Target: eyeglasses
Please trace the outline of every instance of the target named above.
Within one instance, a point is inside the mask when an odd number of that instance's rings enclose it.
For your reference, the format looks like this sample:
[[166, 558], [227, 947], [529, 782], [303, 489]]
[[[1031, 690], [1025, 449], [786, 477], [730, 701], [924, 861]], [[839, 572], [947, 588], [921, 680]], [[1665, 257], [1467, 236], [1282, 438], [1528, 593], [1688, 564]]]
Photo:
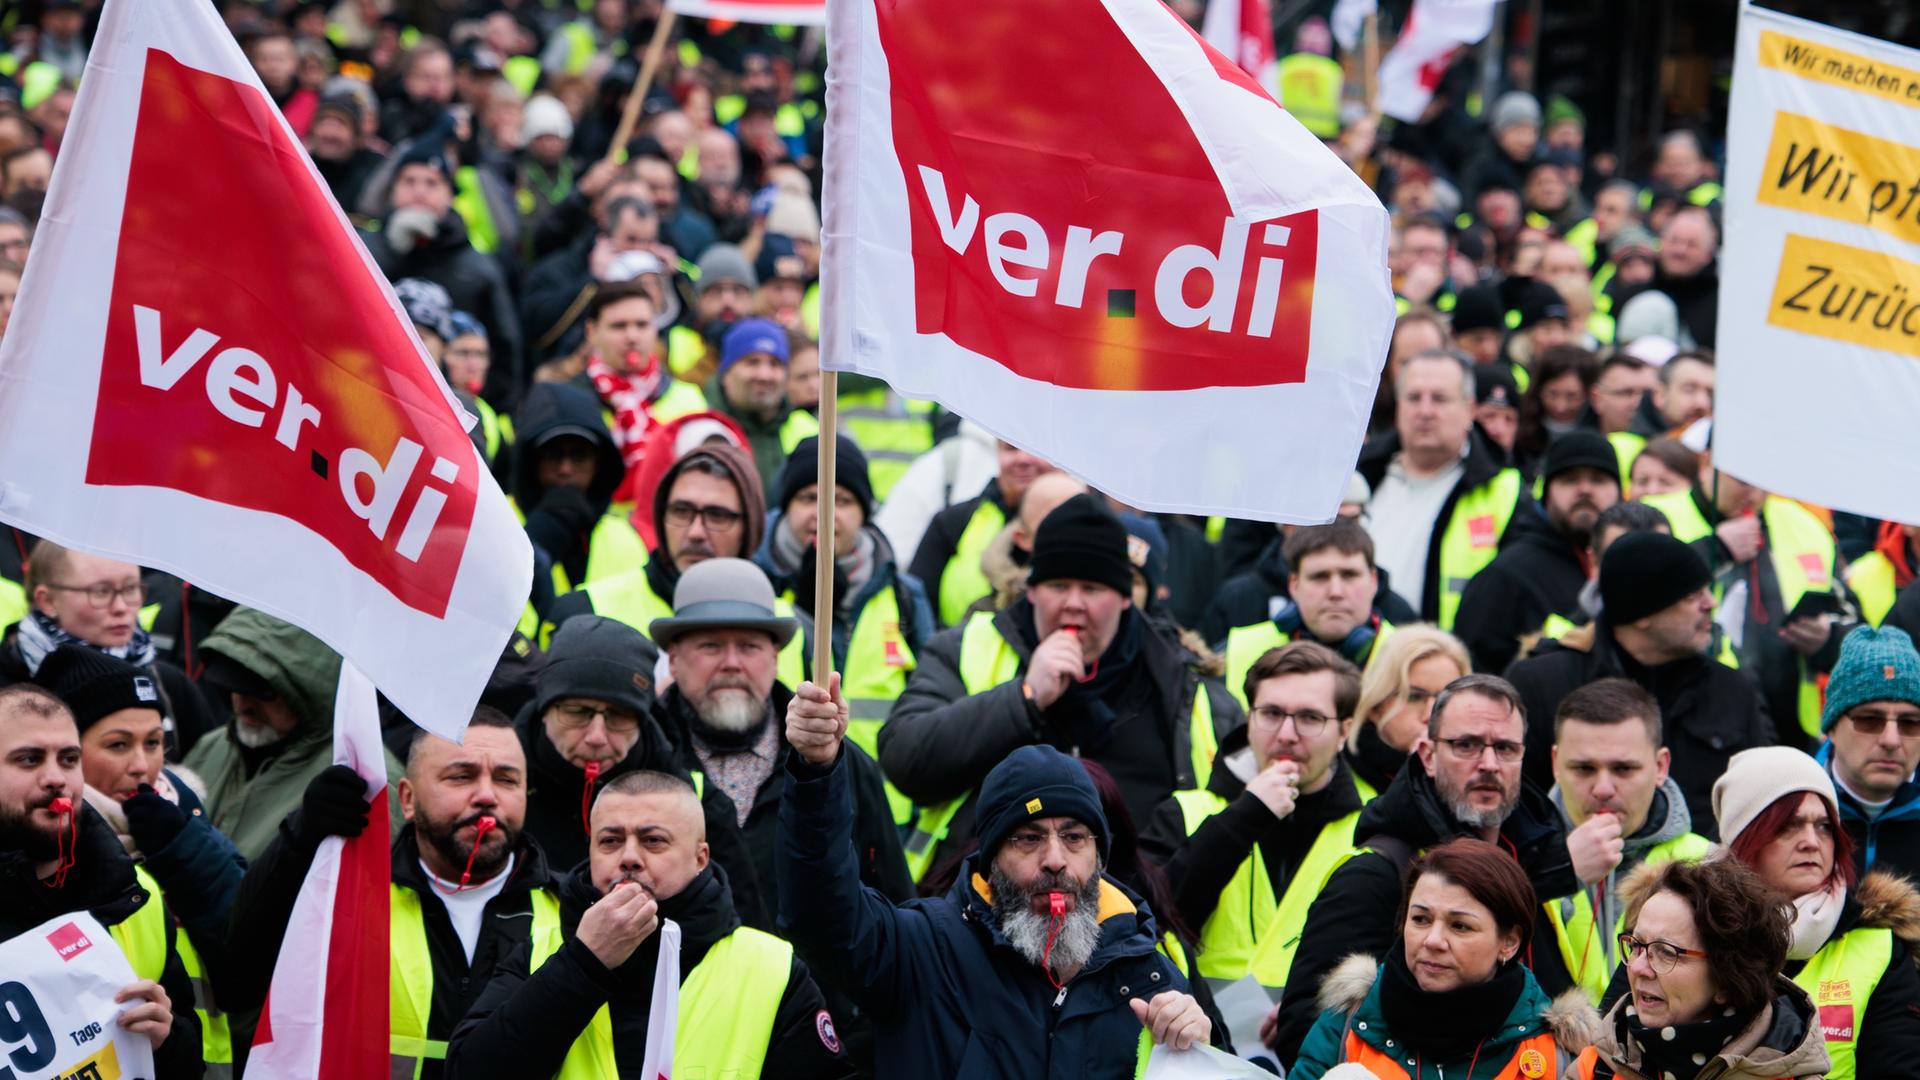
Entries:
[[1282, 727], [1290, 718], [1300, 736], [1313, 737], [1323, 732], [1332, 718], [1314, 711], [1291, 712], [1272, 706], [1259, 706], [1252, 711], [1253, 718], [1274, 728]]
[[1849, 712], [1846, 718], [1858, 733], [1865, 736], [1879, 736], [1889, 722], [1896, 724], [1900, 735], [1903, 739], [1920, 738], [1920, 714], [1910, 713], [1892, 715], [1876, 712]]
[[1474, 761], [1480, 759], [1487, 749], [1491, 748], [1499, 762], [1508, 764], [1519, 761], [1523, 755], [1525, 748], [1523, 743], [1505, 740], [1489, 741], [1475, 736], [1453, 739], [1438, 739], [1434, 741], [1446, 746], [1455, 758], [1465, 761]]
[[560, 703], [554, 706], [558, 722], [565, 727], [576, 728], [587, 726], [597, 716], [602, 717], [608, 732], [628, 734], [638, 731], [641, 719], [638, 714], [609, 706], [591, 705], [582, 702], [570, 701]]
[[1631, 962], [1642, 950], [1646, 952], [1649, 965], [1656, 973], [1663, 974], [1670, 973], [1682, 958], [1706, 959], [1709, 955], [1703, 951], [1683, 948], [1664, 941], [1643, 941], [1627, 933], [1621, 933], [1617, 939], [1624, 962]]
[[105, 583], [80, 586], [49, 584], [45, 587], [58, 591], [83, 593], [94, 609], [108, 609], [116, 598], [135, 608], [144, 602], [146, 591], [143, 583], [137, 582], [120, 587]]
[[740, 512], [724, 507], [712, 505], [702, 506], [683, 501], [676, 501], [668, 504], [666, 511], [666, 521], [677, 527], [688, 527], [697, 519], [701, 520], [710, 531], [718, 533], [730, 532], [742, 522], [743, 516]]
[[1017, 852], [1024, 855], [1030, 855], [1040, 850], [1049, 837], [1057, 836], [1067, 852], [1081, 852], [1094, 838], [1093, 833], [1085, 828], [1070, 827], [1056, 832], [1036, 829], [1021, 829], [1011, 834], [1005, 842]]

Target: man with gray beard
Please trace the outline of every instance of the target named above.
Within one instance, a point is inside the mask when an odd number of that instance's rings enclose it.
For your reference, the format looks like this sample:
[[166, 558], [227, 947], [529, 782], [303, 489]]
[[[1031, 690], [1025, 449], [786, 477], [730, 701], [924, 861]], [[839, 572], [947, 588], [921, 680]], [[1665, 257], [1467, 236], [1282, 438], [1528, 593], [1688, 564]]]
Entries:
[[[790, 751], [776, 717], [783, 716], [792, 693], [776, 680], [777, 657], [799, 629], [796, 619], [776, 614], [772, 585], [759, 567], [743, 558], [714, 558], [694, 565], [681, 574], [674, 593], [674, 615], [651, 621], [649, 634], [666, 655], [672, 684], [660, 697], [654, 714], [673, 749], [674, 767], [692, 777], [705, 809], [710, 842], [716, 852], [743, 852], [741, 860], [722, 859], [742, 918], [751, 927], [775, 930], [774, 857], [777, 806], [787, 785], [785, 763]], [[877, 764], [862, 751], [851, 755], [857, 806], [853, 834], [859, 846], [861, 879], [896, 900], [914, 895]]]
[[[1283, 998], [1271, 1020], [1271, 1044], [1283, 1064], [1292, 1067], [1302, 1040], [1322, 1011], [1317, 997], [1322, 978], [1351, 953], [1382, 956], [1395, 945], [1403, 878], [1416, 853], [1463, 835], [1494, 843], [1517, 860], [1543, 903], [1573, 894], [1578, 888], [1560, 814], [1546, 794], [1521, 776], [1528, 720], [1518, 691], [1501, 677], [1471, 674], [1449, 684], [1434, 700], [1425, 735], [1416, 743], [1413, 756], [1388, 787], [1362, 810], [1355, 834], [1361, 849], [1334, 873], [1309, 910]], [[1521, 957], [1550, 997], [1569, 989], [1572, 985], [1544, 910]]]
[[1142, 899], [1103, 874], [1111, 836], [1098, 794], [1081, 763], [1047, 744], [1018, 747], [986, 775], [977, 793], [977, 852], [966, 857], [947, 896], [897, 905], [857, 881], [858, 848], [847, 841], [855, 801], [848, 789], [856, 747], [845, 739], [850, 710], [834, 674], [826, 687], [803, 682], [786, 711], [790, 782], [781, 809], [780, 904], [791, 937], [810, 951], [813, 966], [844, 986], [875, 1024], [877, 1076], [1076, 1077], [1118, 1080], [1138, 1075], [1154, 1043], [1182, 1049], [1208, 1041], [1212, 1027], [1177, 968], [1156, 948], [1159, 932]]

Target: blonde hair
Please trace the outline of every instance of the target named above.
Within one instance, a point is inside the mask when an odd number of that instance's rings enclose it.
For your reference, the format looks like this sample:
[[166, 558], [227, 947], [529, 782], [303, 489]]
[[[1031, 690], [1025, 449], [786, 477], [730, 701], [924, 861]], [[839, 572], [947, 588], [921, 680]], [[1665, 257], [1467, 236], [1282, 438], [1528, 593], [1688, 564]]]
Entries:
[[1363, 674], [1359, 699], [1353, 714], [1359, 722], [1353, 725], [1348, 740], [1349, 749], [1357, 752], [1359, 731], [1362, 725], [1371, 723], [1374, 710], [1391, 700], [1405, 705], [1412, 666], [1434, 656], [1443, 656], [1453, 661], [1463, 675], [1472, 671], [1471, 663], [1464, 645], [1452, 635], [1427, 623], [1396, 628], [1377, 643]]

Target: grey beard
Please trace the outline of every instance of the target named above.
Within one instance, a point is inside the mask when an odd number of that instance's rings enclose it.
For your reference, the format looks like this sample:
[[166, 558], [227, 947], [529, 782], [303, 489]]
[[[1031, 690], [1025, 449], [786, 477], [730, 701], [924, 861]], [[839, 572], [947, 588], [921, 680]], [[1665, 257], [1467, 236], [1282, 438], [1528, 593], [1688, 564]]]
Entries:
[[1005, 875], [996, 865], [990, 870], [989, 881], [993, 894], [993, 909], [999, 928], [1012, 947], [1033, 965], [1050, 967], [1054, 979], [1064, 981], [1067, 973], [1080, 971], [1090, 959], [1099, 942], [1100, 934], [1098, 915], [1100, 872], [1098, 868], [1083, 886], [1075, 892], [1076, 905], [1062, 920], [1049, 954], [1047, 945], [1052, 919], [1032, 911], [1031, 899], [1050, 890], [1044, 881], [1037, 881], [1034, 889], [1024, 889]]
[[283, 741], [285, 737], [268, 725], [256, 724], [236, 718], [233, 731], [235, 739], [245, 748], [256, 749], [271, 746]]
[[750, 691], [738, 690], [729, 693], [716, 688], [709, 690], [703, 701], [697, 704], [696, 711], [702, 721], [714, 730], [738, 734], [751, 730], [760, 724], [767, 713], [765, 703], [754, 698]]
[[[1441, 798], [1454, 818], [1462, 825], [1475, 829], [1498, 828], [1518, 805], [1518, 791], [1504, 798], [1500, 806], [1492, 810], [1481, 810], [1471, 804], [1464, 789], [1450, 790], [1448, 785], [1441, 783], [1436, 785]], [[1472, 780], [1477, 781], [1482, 778], [1477, 775]]]

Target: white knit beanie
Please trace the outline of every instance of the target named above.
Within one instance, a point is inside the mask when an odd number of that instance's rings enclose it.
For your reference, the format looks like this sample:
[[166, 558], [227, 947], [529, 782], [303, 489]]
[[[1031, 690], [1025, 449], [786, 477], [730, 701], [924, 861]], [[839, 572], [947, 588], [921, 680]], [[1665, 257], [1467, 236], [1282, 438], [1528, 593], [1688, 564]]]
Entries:
[[1771, 746], [1746, 750], [1734, 755], [1726, 770], [1712, 788], [1712, 805], [1722, 843], [1730, 846], [1753, 821], [1778, 799], [1791, 793], [1810, 792], [1821, 795], [1830, 806], [1837, 803], [1834, 786], [1825, 769], [1809, 754], [1791, 747]]

